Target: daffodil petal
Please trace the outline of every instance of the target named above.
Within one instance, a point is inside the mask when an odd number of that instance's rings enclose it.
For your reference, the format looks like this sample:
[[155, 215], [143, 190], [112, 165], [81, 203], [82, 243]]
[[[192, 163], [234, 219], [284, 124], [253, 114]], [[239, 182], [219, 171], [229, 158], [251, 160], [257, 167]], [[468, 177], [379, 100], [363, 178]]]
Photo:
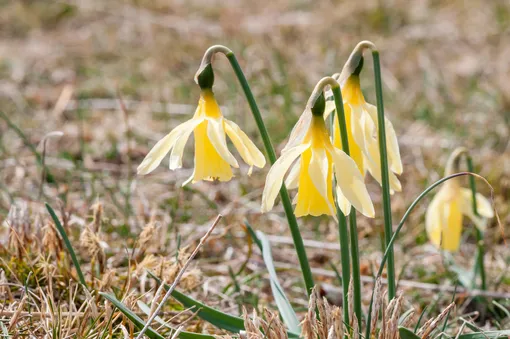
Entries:
[[368, 217], [374, 217], [375, 213], [373, 205], [362, 176], [355, 162], [346, 154], [342, 151], [331, 146], [330, 152], [334, 165], [336, 176], [337, 184], [341, 192], [347, 199], [359, 212]]
[[350, 204], [348, 200], [344, 195], [339, 187], [337, 185], [336, 190], [336, 199], [339, 207], [342, 212], [345, 216], [348, 216], [350, 214], [351, 208], [352, 205]]
[[445, 202], [442, 198], [441, 191], [435, 195], [427, 209], [425, 217], [425, 226], [428, 237], [431, 242], [439, 249], [441, 244], [442, 230], [444, 228], [443, 221], [441, 215], [440, 209]]
[[490, 201], [483, 196], [482, 194], [478, 193], [476, 195], [477, 208], [478, 216], [474, 214], [472, 204], [472, 194], [470, 189], [465, 188], [461, 188], [462, 206], [462, 213], [471, 219], [477, 228], [478, 228], [482, 231], [485, 231], [487, 224], [486, 218], [494, 218], [494, 213]]
[[189, 178], [185, 180], [181, 186], [182, 187], [186, 186], [187, 184], [191, 182], [191, 183], [195, 182], [193, 181], [195, 174], [195, 170], [194, 168], [193, 172]]
[[371, 135], [368, 135], [365, 131], [366, 120], [367, 118], [364, 113], [361, 106], [357, 105], [348, 105], [350, 104], [344, 106], [346, 113], [351, 115], [351, 123], [349, 127], [351, 128], [352, 135], [355, 142], [360, 147], [362, 151], [366, 153], [366, 145], [367, 139], [371, 138]]
[[[403, 171], [403, 167], [400, 155], [400, 152], [397, 138], [396, 133], [392, 124], [390, 120], [385, 116], [385, 124], [387, 145], [388, 159], [390, 169], [395, 173], [400, 175]], [[370, 104], [366, 104], [366, 108], [373, 121], [377, 124], [377, 110], [376, 106]]]
[[426, 228], [430, 241], [437, 247], [449, 251], [457, 251], [460, 244], [462, 229], [462, 213], [461, 211], [463, 200], [455, 186], [449, 185], [444, 185], [433, 199], [427, 210], [426, 217]]
[[325, 149], [317, 148], [312, 147], [312, 154], [308, 170], [312, 182], [315, 187], [319, 193], [324, 199], [330, 209], [331, 215], [335, 216], [335, 212], [330, 202], [329, 204], [328, 189], [328, 179], [330, 179], [328, 176], [329, 164], [327, 156]]
[[335, 111], [336, 109], [335, 101], [333, 100], [327, 100], [326, 102], [324, 115], [324, 119], [327, 119], [331, 113]]
[[262, 196], [262, 204], [261, 209], [263, 213], [270, 211], [274, 207], [274, 202], [279, 192], [282, 185], [284, 176], [292, 164], [304, 151], [311, 146], [308, 144], [302, 144], [289, 149], [284, 153], [281, 156], [274, 164], [271, 168], [266, 178], [264, 190]]
[[[494, 213], [493, 209], [492, 204], [489, 200], [480, 193], [476, 193], [477, 211], [480, 216], [487, 218], [494, 218]], [[472, 194], [470, 189], [466, 188], [461, 188], [461, 194], [465, 203], [466, 209], [472, 210]]]
[[[382, 185], [382, 176], [380, 163], [380, 159], [379, 146], [376, 139], [367, 146], [368, 156], [365, 157], [366, 161], [366, 165], [369, 171], [376, 181]], [[391, 191], [395, 191], [400, 192], [402, 188], [401, 184], [398, 178], [392, 171], [388, 171], [389, 182]]]
[[191, 119], [173, 129], [170, 133], [156, 143], [156, 144], [147, 155], [137, 169], [137, 173], [141, 175], [145, 175], [151, 172], [156, 168], [157, 168], [163, 159], [174, 146], [177, 141], [182, 135], [190, 130], [192, 131], [196, 121], [195, 119]]
[[289, 136], [289, 140], [281, 152], [282, 154], [288, 151], [288, 150], [301, 144], [311, 124], [312, 116], [311, 110], [307, 108], [302, 114], [293, 128]]
[[263, 168], [266, 163], [266, 159], [262, 153], [249, 138], [240, 128], [238, 125], [231, 121], [225, 119], [225, 130], [227, 134], [232, 141], [234, 145], [239, 152], [241, 156], [246, 163], [251, 166], [255, 166], [259, 168]]
[[297, 161], [299, 162], [294, 163], [286, 179], [285, 180], [285, 185], [289, 190], [298, 188], [299, 182], [299, 176], [301, 168], [301, 162]]
[[239, 166], [237, 161], [228, 149], [226, 141], [226, 136], [225, 131], [223, 125], [223, 118], [215, 119], [217, 118], [207, 118], [208, 123], [207, 128], [207, 135], [211, 143], [222, 158], [233, 167], [238, 168]]
[[175, 143], [170, 156], [169, 166], [170, 170], [174, 170], [182, 167], [182, 159], [185, 146], [189, 138], [195, 127], [199, 125], [204, 119], [192, 119], [193, 123], [189, 125], [187, 130], [181, 134]]

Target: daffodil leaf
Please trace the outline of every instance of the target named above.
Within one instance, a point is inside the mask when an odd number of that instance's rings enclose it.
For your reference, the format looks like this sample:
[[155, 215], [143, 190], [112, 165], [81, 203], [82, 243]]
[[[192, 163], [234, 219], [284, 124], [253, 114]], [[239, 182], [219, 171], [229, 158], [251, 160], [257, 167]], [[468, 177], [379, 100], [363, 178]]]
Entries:
[[463, 287], [467, 288], [471, 288], [474, 278], [473, 271], [468, 271], [457, 265], [454, 260], [450, 253], [444, 252], [444, 256], [448, 265], [448, 269], [455, 273], [457, 276], [458, 280]]
[[[224, 313], [206, 305], [176, 290], [174, 290], [171, 295], [184, 306], [192, 311], [198, 311], [197, 316], [217, 327], [234, 333], [238, 333], [245, 330], [244, 325], [244, 321], [242, 318]], [[294, 331], [289, 331], [288, 334], [289, 338], [299, 338], [298, 332]], [[149, 275], [160, 283], [161, 281], [153, 272], [148, 271]], [[165, 283], [165, 289], [168, 290], [170, 286]]]
[[251, 235], [262, 252], [264, 262], [269, 273], [272, 293], [282, 318], [289, 331], [300, 334], [301, 330], [299, 325], [299, 321], [296, 314], [282, 288], [279, 282], [273, 262], [270, 244], [266, 236], [260, 231], [255, 232], [252, 227], [247, 224], [248, 229]]
[[[103, 292], [99, 292], [101, 296], [109, 301], [123, 313], [138, 329], [142, 329], [145, 325], [145, 322], [125, 305], [114, 296]], [[189, 332], [181, 331], [179, 334], [179, 338], [186, 339], [214, 339], [215, 337], [210, 335], [193, 333]], [[165, 339], [165, 337], [161, 335], [150, 327], [149, 327], [145, 333], [150, 339]]]
[[[176, 290], [174, 290], [171, 295], [186, 308], [190, 308], [192, 312], [198, 311], [197, 315], [202, 319], [209, 322], [217, 327], [234, 333], [238, 333], [242, 330], [244, 330], [244, 321], [242, 318], [234, 316], [221, 312], [202, 303]], [[149, 274], [160, 283], [162, 282], [156, 275], [149, 271]], [[165, 289], [168, 290], [170, 286], [165, 283]]]
[[399, 334], [401, 339], [419, 339], [421, 338], [412, 331], [411, 330], [404, 327], [399, 327], [398, 330], [399, 330]]

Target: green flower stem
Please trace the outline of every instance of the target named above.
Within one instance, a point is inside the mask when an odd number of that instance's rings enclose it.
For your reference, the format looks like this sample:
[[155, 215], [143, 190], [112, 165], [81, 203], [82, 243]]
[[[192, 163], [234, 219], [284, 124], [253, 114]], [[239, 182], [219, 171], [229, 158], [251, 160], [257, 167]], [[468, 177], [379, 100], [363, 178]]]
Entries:
[[[484, 263], [484, 252], [485, 254], [484, 245], [483, 232], [475, 226], [477, 246], [477, 251], [474, 276], [473, 287], [475, 287], [476, 283], [476, 275], [480, 273], [481, 283], [481, 289], [486, 291], [486, 277]], [[479, 216], [476, 198], [476, 187], [475, 178], [472, 176], [469, 177], [470, 188], [472, 192], [472, 206], [473, 212], [475, 216]], [[474, 173], [472, 158], [468, 155], [466, 158], [468, 171]]]
[[[304, 245], [298, 226], [297, 220], [294, 214], [292, 204], [287, 190], [284, 183], [280, 190], [281, 199], [287, 218], [295, 247], [301, 268], [308, 296], [310, 296], [314, 285], [312, 274]], [[248, 102], [261, 136], [269, 159], [272, 165], [276, 162], [276, 154], [271, 142], [270, 138], [251, 90], [246, 78], [233, 52], [231, 51], [225, 53], [241, 85]]]
[[381, 75], [379, 53], [376, 49], [372, 51], [374, 69], [378, 119], [378, 132], [380, 155], [382, 186], [383, 199], [384, 221], [385, 241], [388, 253], [387, 277], [388, 283], [388, 296], [389, 300], [393, 299], [396, 294], [395, 273], [393, 245], [390, 244], [393, 233], [392, 226], [391, 203], [389, 182], [388, 165], [388, 161], [386, 141], [385, 123], [384, 110]]
[[[431, 185], [418, 196], [412, 203], [406, 211], [401, 220], [399, 224], [391, 238], [387, 246], [379, 267], [378, 274], [377, 272], [376, 278], [381, 277], [384, 269], [385, 264], [389, 257], [391, 250], [391, 246], [392, 246], [410, 214], [422, 199], [435, 188], [441, 184], [451, 179], [462, 176], [467, 175], [473, 175], [469, 172], [459, 172], [461, 173], [456, 173], [443, 178], [437, 181]], [[370, 338], [369, 334], [371, 333], [371, 317], [374, 299], [374, 291], [373, 289], [370, 303], [369, 308], [367, 315], [366, 328], [365, 338]]]
[[[350, 240], [350, 247], [352, 266], [353, 292], [354, 292], [353, 300], [354, 304], [354, 309], [358, 322], [358, 328], [361, 328], [362, 313], [361, 302], [361, 281], [358, 240], [356, 213], [355, 209], [351, 207], [351, 210], [349, 216]], [[339, 125], [343, 151], [348, 155], [350, 155], [347, 133], [347, 129], [342, 96], [340, 86], [332, 86], [332, 90], [334, 95], [337, 117]], [[345, 238], [347, 231], [343, 231], [344, 227], [346, 230], [345, 216], [342, 215], [338, 217], [339, 223], [340, 243], [342, 254], [342, 273], [345, 266], [348, 266], [348, 258], [344, 254], [344, 247], [348, 254], [349, 248], [343, 245], [342, 237]], [[349, 284], [349, 279], [343, 273], [343, 283], [344, 299], [346, 298]], [[344, 308], [348, 308], [346, 302]], [[343, 263], [347, 260], [347, 264]]]

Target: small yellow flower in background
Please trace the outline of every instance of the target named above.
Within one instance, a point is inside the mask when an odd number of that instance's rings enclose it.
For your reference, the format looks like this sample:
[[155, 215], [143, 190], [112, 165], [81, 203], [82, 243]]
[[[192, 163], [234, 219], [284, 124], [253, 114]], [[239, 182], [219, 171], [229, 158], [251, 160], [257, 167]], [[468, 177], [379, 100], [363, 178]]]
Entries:
[[[378, 134], [377, 107], [366, 102], [360, 86], [360, 82], [359, 75], [355, 73], [348, 77], [342, 88], [342, 92], [347, 129], [350, 153], [363, 175], [368, 171], [379, 183], [382, 183]], [[400, 175], [403, 171], [403, 168], [396, 134], [392, 124], [389, 119], [385, 118], [389, 173], [389, 180], [391, 191], [401, 191], [401, 184], [396, 174]], [[334, 143], [336, 147], [342, 148], [339, 125], [335, 113], [334, 122]], [[329, 100], [326, 104], [325, 118], [336, 111], [334, 101]]]
[[156, 144], [138, 167], [138, 174], [144, 175], [153, 171], [161, 162], [166, 155], [171, 151], [169, 169], [174, 170], [182, 167], [182, 159], [185, 146], [191, 134], [194, 133], [195, 145], [195, 168], [193, 174], [183, 185], [202, 180], [210, 180], [229, 181], [233, 176], [232, 167], [239, 168], [238, 162], [228, 149], [226, 139], [227, 134], [244, 161], [251, 167], [247, 175], [251, 174], [253, 166], [261, 168], [265, 166], [265, 157], [237, 124], [224, 118], [212, 91], [212, 80], [206, 86], [202, 86], [199, 103], [193, 118], [178, 126]]
[[[461, 187], [459, 178], [454, 178], [445, 182], [433, 199], [427, 209], [425, 222], [428, 236], [431, 242], [438, 248], [450, 251], [457, 251], [459, 247], [462, 230], [463, 220], [463, 216], [467, 216], [481, 231], [485, 231], [486, 221], [484, 218], [492, 218], [494, 215], [491, 203], [484, 196], [479, 193], [476, 194], [476, 198], [478, 217], [473, 212], [473, 202], [471, 189]], [[466, 150], [460, 148], [450, 156], [445, 172], [445, 177], [453, 174], [460, 155]]]
[[323, 117], [324, 105], [318, 115], [311, 112], [304, 112], [312, 117], [302, 138], [294, 140], [293, 144], [285, 148], [281, 156], [272, 167], [267, 176], [262, 198], [262, 212], [267, 212], [271, 210], [282, 185], [285, 175], [296, 159], [300, 158], [291, 171], [287, 179], [289, 189], [298, 188], [298, 192], [294, 200], [296, 217], [308, 215], [318, 216], [323, 214], [336, 216], [333, 198], [333, 171], [335, 171], [337, 182], [336, 192], [342, 203], [339, 207], [345, 215], [349, 214], [351, 205], [363, 214], [369, 217], [374, 217], [374, 208], [360, 172], [355, 163], [347, 154], [333, 146]]

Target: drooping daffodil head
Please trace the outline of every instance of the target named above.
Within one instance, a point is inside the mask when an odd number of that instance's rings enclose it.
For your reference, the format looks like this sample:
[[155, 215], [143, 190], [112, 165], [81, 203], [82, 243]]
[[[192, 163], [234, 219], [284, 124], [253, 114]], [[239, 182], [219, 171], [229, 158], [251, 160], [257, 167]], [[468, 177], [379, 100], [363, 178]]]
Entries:
[[[477, 216], [473, 210], [473, 196], [471, 190], [461, 186], [460, 178], [453, 178], [444, 183], [432, 200], [427, 209], [425, 222], [427, 235], [434, 246], [441, 249], [453, 252], [459, 249], [462, 233], [464, 216], [467, 216], [482, 233], [485, 229], [487, 219], [494, 217], [494, 213], [491, 204], [488, 199], [479, 193], [476, 193]], [[445, 177], [453, 174], [456, 169], [461, 155], [465, 152], [464, 149], [457, 149], [450, 157], [447, 164], [445, 172]]]
[[[376, 106], [367, 103], [360, 86], [360, 74], [363, 68], [364, 61], [363, 52], [367, 47], [367, 42], [361, 42], [352, 53], [339, 77], [339, 81], [342, 87], [342, 93], [350, 153], [363, 175], [368, 171], [381, 185], [382, 181], [379, 142], [378, 115]], [[402, 187], [397, 175], [402, 174], [403, 169], [398, 142], [394, 128], [389, 119], [385, 118], [386, 141], [388, 158], [390, 188], [392, 192], [401, 191]], [[334, 121], [334, 143], [337, 148], [342, 148], [341, 134], [335, 111], [334, 101], [328, 100], [326, 106], [325, 119], [331, 114], [335, 114]]]
[[194, 115], [191, 119], [179, 125], [155, 145], [138, 167], [138, 174], [144, 175], [153, 171], [161, 162], [166, 155], [170, 153], [169, 169], [174, 170], [182, 167], [182, 160], [185, 146], [192, 133], [194, 134], [195, 153], [194, 157], [195, 167], [192, 176], [182, 184], [203, 180], [210, 180], [229, 181], [233, 176], [232, 167], [238, 168], [239, 164], [228, 148], [226, 138], [228, 136], [244, 161], [250, 166], [248, 173], [250, 176], [253, 166], [261, 168], [265, 166], [266, 161], [264, 156], [246, 134], [242, 131], [238, 125], [224, 117], [212, 91], [214, 76], [210, 63], [201, 72], [197, 77], [197, 81], [201, 88], [199, 103]]
[[[345, 215], [349, 214], [352, 205], [365, 216], [374, 217], [374, 208], [361, 174], [355, 162], [345, 153], [332, 144], [323, 116], [325, 105], [324, 97], [322, 93], [312, 107], [306, 107], [304, 115], [310, 117], [304, 126], [305, 130], [302, 138], [292, 139], [292, 145], [285, 148], [280, 157], [271, 168], [267, 176], [262, 198], [262, 212], [267, 212], [271, 210], [282, 185], [287, 172], [292, 167], [286, 181], [288, 189], [298, 188], [298, 192], [294, 199], [296, 217], [308, 215], [318, 216], [323, 214], [335, 216], [335, 210], [333, 198], [333, 189], [338, 196], [341, 209]], [[333, 185], [333, 177], [334, 173], [336, 177], [336, 186]]]

